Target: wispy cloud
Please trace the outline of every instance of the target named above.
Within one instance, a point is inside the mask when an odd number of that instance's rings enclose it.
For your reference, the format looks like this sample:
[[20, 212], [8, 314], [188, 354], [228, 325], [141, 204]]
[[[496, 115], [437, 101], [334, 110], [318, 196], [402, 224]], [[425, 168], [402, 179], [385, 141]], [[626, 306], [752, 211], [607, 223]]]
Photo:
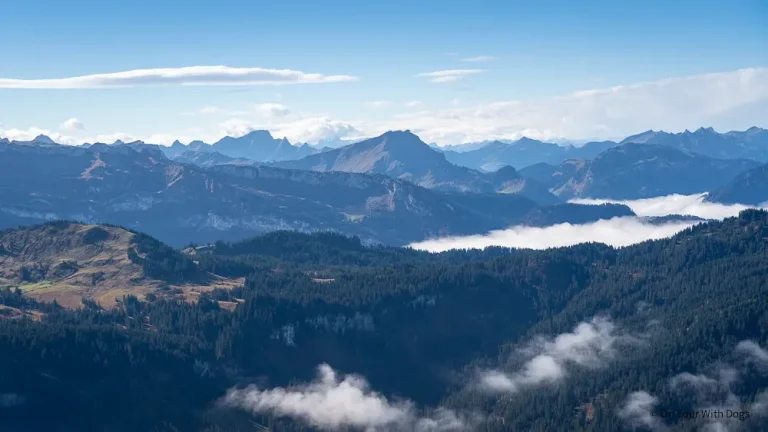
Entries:
[[479, 56], [463, 58], [462, 61], [467, 62], [486, 62], [491, 61], [496, 59], [496, 58], [492, 56], [482, 55], [483, 56]]
[[412, 100], [414, 101], [409, 101], [405, 103], [406, 106], [411, 108], [420, 106], [422, 105], [422, 101], [418, 100]]
[[[739, 396], [735, 390], [742, 387], [738, 382], [757, 378], [750, 375], [754, 372], [747, 368], [741, 368], [723, 363], [717, 363], [708, 368], [708, 372], [695, 374], [688, 372], [682, 372], [670, 378], [668, 384], [672, 397], [678, 397], [691, 405], [694, 425], [705, 431], [729, 431], [744, 430], [746, 425], [755, 426], [755, 420], [761, 423], [768, 414], [768, 392], [758, 393], [750, 403], [750, 397]], [[619, 417], [627, 421], [630, 427], [662, 431], [669, 429], [655, 410], [665, 408], [657, 398], [644, 391], [638, 391], [629, 395], [625, 403], [618, 413]], [[735, 348], [735, 354], [745, 354], [749, 359], [768, 364], [768, 352], [752, 341], [741, 341]], [[765, 371], [758, 370], [758, 374]]]
[[419, 416], [412, 401], [393, 401], [372, 390], [364, 378], [356, 375], [347, 375], [342, 378], [326, 363], [318, 367], [318, 376], [315, 381], [308, 384], [285, 388], [262, 389], [252, 386], [242, 389], [231, 389], [221, 402], [223, 405], [241, 408], [256, 413], [270, 413], [302, 420], [310, 425], [326, 430], [337, 430], [343, 428], [357, 428], [373, 431], [415, 431], [420, 432], [435, 431], [462, 431], [469, 430], [468, 423], [451, 410], [438, 409], [434, 416], [426, 417]]
[[387, 106], [391, 105], [393, 103], [390, 101], [381, 100], [377, 101], [373, 101], [367, 102], [364, 104], [368, 107], [375, 108]]
[[278, 103], [264, 103], [260, 104], [255, 104], [254, 109], [257, 113], [269, 118], [282, 118], [287, 116], [291, 114], [291, 110], [286, 106], [282, 104]]
[[478, 74], [485, 71], [481, 69], [454, 69], [452, 70], [444, 70], [417, 74], [418, 77], [430, 78], [430, 81], [434, 83], [446, 83], [459, 81], [470, 75]]
[[638, 391], [630, 394], [623, 405], [618, 412], [618, 416], [629, 423], [630, 427], [648, 429], [658, 431], [665, 429], [664, 425], [660, 420], [653, 412], [658, 402], [657, 398], [644, 391]]
[[206, 106], [202, 108], [198, 111], [202, 114], [218, 114], [227, 111], [215, 106]]
[[35, 89], [71, 89], [174, 85], [195, 85], [199, 86], [226, 85], [273, 85], [315, 83], [329, 83], [355, 81], [357, 77], [346, 75], [326, 75], [285, 69], [237, 68], [225, 66], [190, 66], [192, 67], [170, 68], [142, 69], [111, 73], [86, 75], [62, 78], [38, 79], [24, 79], [0, 78], [0, 88]]
[[756, 343], [754, 341], [746, 340], [741, 342], [736, 346], [735, 351], [741, 354], [745, 354], [748, 362], [754, 363], [763, 368], [768, 367], [768, 351], [762, 348]]
[[529, 357], [518, 371], [510, 373], [496, 370], [483, 372], [480, 377], [481, 387], [491, 391], [516, 393], [526, 388], [553, 383], [564, 379], [570, 366], [593, 369], [603, 367], [614, 356], [617, 343], [623, 340], [635, 340], [625, 338], [617, 333], [614, 325], [606, 318], [595, 318], [588, 322], [582, 322], [571, 332], [561, 334], [552, 339], [538, 338], [529, 346], [521, 350], [522, 355]]

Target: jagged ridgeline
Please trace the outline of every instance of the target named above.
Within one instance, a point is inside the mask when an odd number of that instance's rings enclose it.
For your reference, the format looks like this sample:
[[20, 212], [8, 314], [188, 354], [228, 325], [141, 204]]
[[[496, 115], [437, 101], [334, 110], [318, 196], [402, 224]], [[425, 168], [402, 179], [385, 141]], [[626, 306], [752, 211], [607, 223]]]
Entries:
[[[617, 249], [596, 243], [541, 251], [496, 248], [433, 254], [386, 246], [367, 247], [360, 239], [329, 233], [278, 232], [236, 243], [221, 242], [175, 250], [147, 236], [114, 226], [60, 222], [4, 231], [0, 237], [0, 265], [3, 288], [0, 294], [0, 387], [3, 430], [113, 430], [117, 431], [160, 430], [314, 430], [308, 423], [267, 412], [257, 415], [215, 403], [232, 387], [253, 384], [263, 389], [313, 381], [317, 365], [327, 363], [336, 371], [364, 375], [373, 390], [391, 399], [408, 398], [418, 413], [441, 406], [457, 412], [482, 413], [474, 430], [621, 430], [626, 424], [617, 411], [629, 393], [642, 390], [657, 395], [661, 409], [689, 409], [695, 401], [678, 399], [667, 389], [670, 378], [684, 372], [696, 374], [721, 361], [737, 362], [731, 353], [743, 339], [766, 347], [768, 322], [768, 212], [750, 210], [720, 222], [701, 223], [670, 238]], [[610, 360], [591, 369], [565, 363], [563, 379], [517, 392], [488, 393], [477, 385], [477, 370], [502, 370], [514, 377], [517, 352], [536, 340], [565, 333], [595, 316], [606, 316], [615, 330], [645, 345], [618, 346]], [[767, 384], [755, 366], [754, 375], [734, 389], [748, 405]], [[99, 271], [121, 280], [119, 302], [97, 302], [104, 288], [114, 297], [108, 279], [86, 279]], [[79, 293], [80, 303], [62, 301], [68, 289]], [[668, 427], [689, 430], [690, 423], [668, 421]], [[33, 262], [41, 266], [19, 270]]]

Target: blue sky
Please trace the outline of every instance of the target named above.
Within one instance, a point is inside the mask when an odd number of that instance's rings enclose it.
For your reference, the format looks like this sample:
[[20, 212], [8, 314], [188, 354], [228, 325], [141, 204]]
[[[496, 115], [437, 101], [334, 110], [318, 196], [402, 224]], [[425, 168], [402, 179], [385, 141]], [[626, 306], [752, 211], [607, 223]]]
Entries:
[[[265, 128], [296, 141], [369, 136], [392, 128], [413, 129], [425, 139], [443, 144], [526, 135], [541, 138], [614, 138], [651, 128], [677, 131], [705, 125], [728, 130], [768, 124], [768, 3], [759, 0], [709, 1], [476, 1], [302, 2], [204, 1], [61, 2], [28, 0], [2, 2], [0, 82], [0, 135], [18, 138], [42, 132], [68, 142], [132, 138], [167, 143], [176, 138], [214, 140], [225, 134], [241, 134], [252, 128]], [[131, 86], [118, 88], [37, 88], [42, 87], [72, 87], [71, 83], [41, 84], [33, 80], [67, 78], [148, 69], [222, 65], [231, 68], [287, 69], [295, 72], [290, 79], [322, 81], [331, 76], [348, 77], [327, 82], [247, 85], [231, 82], [232, 71], [213, 74], [230, 85], [178, 85], [154, 74], [121, 82]], [[306, 74], [322, 74], [321, 78], [306, 78]]]

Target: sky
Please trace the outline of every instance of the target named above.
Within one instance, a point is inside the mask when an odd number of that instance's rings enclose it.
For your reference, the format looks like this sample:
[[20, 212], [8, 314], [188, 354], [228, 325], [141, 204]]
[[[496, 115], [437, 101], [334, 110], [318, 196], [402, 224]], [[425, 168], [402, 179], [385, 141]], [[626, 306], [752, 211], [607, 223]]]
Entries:
[[213, 142], [225, 135], [238, 136], [254, 129], [268, 129], [276, 136], [299, 142], [369, 137], [394, 129], [409, 129], [426, 141], [442, 145], [525, 136], [542, 139], [615, 139], [654, 128], [677, 132], [709, 125], [721, 132], [768, 124], [768, 3], [760, 0], [706, 1], [514, 1], [264, 2], [242, 1], [215, 2], [191, 0], [183, 3], [137, 0], [133, 2], [0, 0], [3, 20], [0, 31], [0, 136], [27, 140], [42, 132], [63, 143], [141, 139], [160, 144], [197, 139]]

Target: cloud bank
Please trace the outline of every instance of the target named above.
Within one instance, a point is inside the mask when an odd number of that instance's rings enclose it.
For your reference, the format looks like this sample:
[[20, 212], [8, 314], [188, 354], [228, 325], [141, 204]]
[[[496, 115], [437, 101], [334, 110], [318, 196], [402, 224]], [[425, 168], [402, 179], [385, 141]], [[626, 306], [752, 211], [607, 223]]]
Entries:
[[568, 202], [579, 204], [596, 205], [608, 203], [624, 204], [631, 208], [633, 212], [639, 216], [665, 216], [674, 214], [695, 216], [706, 219], [720, 219], [736, 216], [742, 211], [751, 207], [739, 204], [726, 205], [722, 204], [705, 202], [706, 194], [684, 195], [673, 194], [666, 196], [626, 201], [605, 199], [573, 199]]
[[627, 246], [645, 241], [667, 238], [699, 222], [692, 221], [672, 221], [664, 223], [652, 223], [642, 218], [673, 215], [688, 215], [708, 219], [721, 219], [738, 215], [742, 211], [751, 207], [739, 204], [729, 205], [704, 202], [704, 194], [699, 195], [672, 195], [647, 199], [625, 201], [604, 199], [578, 199], [569, 201], [576, 204], [595, 205], [607, 203], [615, 203], [627, 205], [640, 217], [621, 217], [584, 224], [575, 224], [565, 223], [544, 227], [514, 226], [508, 229], [492, 231], [486, 234], [466, 236], [454, 236], [427, 240], [408, 245], [414, 249], [432, 252], [442, 252], [454, 249], [481, 249], [491, 246], [537, 249], [571, 246], [582, 243], [597, 242], [616, 247]]
[[225, 85], [272, 85], [314, 83], [327, 83], [355, 81], [357, 77], [346, 75], [327, 75], [284, 69], [236, 68], [223, 66], [196, 66], [172, 68], [141, 69], [112, 73], [87, 75], [63, 78], [41, 79], [22, 79], [0, 78], [0, 88], [33, 89], [71, 89], [104, 88], [169, 85], [196, 85], [200, 86]]
[[694, 222], [673, 222], [661, 224], [652, 224], [633, 217], [623, 217], [576, 225], [568, 223], [559, 224], [546, 227], [515, 226], [508, 229], [493, 231], [483, 235], [449, 237], [427, 240], [409, 245], [414, 249], [432, 252], [442, 252], [454, 249], [481, 249], [491, 246], [538, 249], [569, 246], [590, 242], [599, 242], [616, 247], [627, 246], [647, 240], [666, 238], [695, 224]]
[[584, 368], [598, 368], [604, 366], [614, 355], [617, 342], [625, 339], [616, 333], [615, 327], [609, 320], [602, 318], [595, 318], [588, 322], [582, 322], [572, 332], [561, 334], [551, 340], [539, 338], [520, 352], [528, 358], [517, 372], [509, 373], [496, 370], [483, 372], [480, 377], [481, 387], [487, 390], [499, 392], [516, 393], [526, 388], [557, 382], [565, 378], [567, 374], [567, 367], [571, 365]]
[[252, 386], [242, 389], [231, 389], [220, 403], [227, 406], [240, 408], [256, 413], [269, 413], [301, 420], [313, 426], [326, 430], [335, 430], [348, 427], [364, 429], [370, 431], [414, 431], [418, 432], [459, 431], [469, 430], [469, 425], [453, 411], [442, 409], [436, 410], [432, 416], [424, 417], [418, 415], [412, 401], [390, 401], [384, 396], [370, 389], [369, 385], [364, 378], [354, 375], [347, 375], [341, 380], [328, 364], [318, 366], [318, 377], [314, 382], [304, 385], [288, 388], [279, 387], [265, 390]]

